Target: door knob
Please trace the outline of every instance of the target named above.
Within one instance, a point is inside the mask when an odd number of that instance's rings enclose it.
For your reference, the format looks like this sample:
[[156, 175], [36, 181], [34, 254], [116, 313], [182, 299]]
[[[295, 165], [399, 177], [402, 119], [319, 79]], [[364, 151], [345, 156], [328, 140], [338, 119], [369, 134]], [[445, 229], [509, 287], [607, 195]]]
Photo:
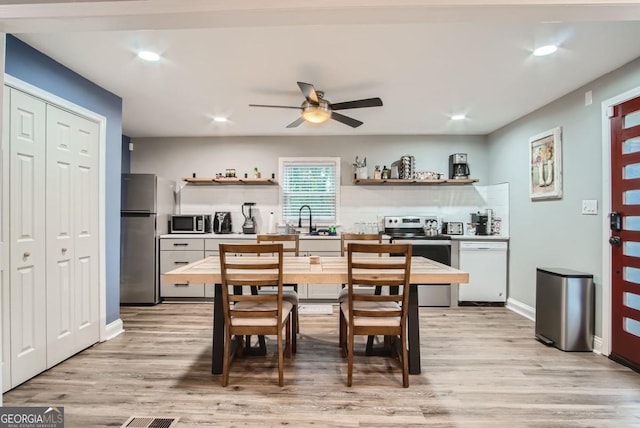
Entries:
[[611, 236], [609, 239], [609, 243], [613, 246], [619, 247], [622, 243], [620, 237], [618, 236]]

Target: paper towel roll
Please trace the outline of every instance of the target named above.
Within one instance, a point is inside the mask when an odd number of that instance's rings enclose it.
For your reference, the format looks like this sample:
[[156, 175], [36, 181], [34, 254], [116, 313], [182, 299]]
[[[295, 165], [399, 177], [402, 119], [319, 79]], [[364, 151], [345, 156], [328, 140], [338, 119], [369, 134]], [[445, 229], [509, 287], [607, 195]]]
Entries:
[[268, 229], [268, 233], [271, 234], [275, 234], [276, 232], [276, 230], [275, 217], [273, 212], [270, 212], [269, 218]]

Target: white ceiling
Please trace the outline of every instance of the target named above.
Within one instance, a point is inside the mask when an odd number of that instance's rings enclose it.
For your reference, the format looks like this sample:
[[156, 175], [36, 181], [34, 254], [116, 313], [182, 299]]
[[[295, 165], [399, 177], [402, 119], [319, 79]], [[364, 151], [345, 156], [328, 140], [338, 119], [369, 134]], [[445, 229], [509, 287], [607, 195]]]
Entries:
[[[123, 133], [132, 137], [255, 135], [487, 134], [604, 74], [640, 56], [640, 6], [637, 2], [571, 1], [562, 6], [550, 1], [522, 7], [523, 2], [500, 0], [489, 1], [350, 0], [318, 1], [313, 5], [293, 0], [251, 1], [123, 0], [104, 2], [5, 1], [0, 7], [0, 30], [15, 34], [22, 40], [123, 99]], [[331, 103], [380, 96], [385, 106], [340, 111], [365, 123], [355, 130], [334, 120], [319, 126], [305, 124], [293, 129], [284, 128], [298, 116], [297, 110], [247, 107], [249, 103], [299, 106], [303, 99], [295, 81], [313, 83]], [[560, 44], [559, 52], [549, 57], [532, 57], [533, 47], [552, 42]], [[146, 63], [134, 56], [139, 49], [158, 50], [163, 56], [159, 63]], [[466, 121], [451, 122], [449, 116], [460, 111], [469, 115]], [[214, 123], [212, 116], [229, 116], [229, 123]]]

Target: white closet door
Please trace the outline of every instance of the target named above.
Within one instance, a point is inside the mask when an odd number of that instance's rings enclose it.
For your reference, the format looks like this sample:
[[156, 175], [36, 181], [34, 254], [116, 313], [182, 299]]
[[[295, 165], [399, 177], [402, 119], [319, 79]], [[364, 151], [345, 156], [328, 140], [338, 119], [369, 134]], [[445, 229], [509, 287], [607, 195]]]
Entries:
[[7, 210], [9, 206], [9, 158], [8, 153], [10, 133], [10, 114], [8, 113], [10, 102], [10, 90], [6, 86], [3, 95], [4, 101], [3, 105], [6, 113], [3, 116], [3, 131], [2, 150], [0, 154], [2, 170], [2, 198], [0, 202], [2, 210], [2, 217], [0, 246], [2, 244], [2, 257], [0, 269], [0, 292], [2, 319], [2, 392], [5, 392], [11, 388], [10, 341], [10, 296], [9, 287], [10, 283], [9, 276], [9, 231], [9, 214]]
[[10, 202], [10, 276], [11, 322], [11, 382], [14, 387], [46, 369], [46, 324], [45, 223], [45, 102], [15, 90], [11, 90], [10, 113]]
[[97, 227], [97, 184], [98, 128], [97, 124], [50, 105], [47, 108], [47, 182], [46, 186], [47, 200], [47, 335], [48, 339], [47, 364], [49, 368], [98, 341], [99, 336], [98, 317], [98, 302]]
[[74, 353], [86, 348], [98, 342], [100, 329], [99, 322], [99, 211], [99, 124], [78, 116], [74, 116], [73, 125], [75, 148], [75, 170], [73, 177], [75, 202], [72, 206], [74, 222], [75, 262], [75, 285], [74, 289], [75, 301], [74, 309], [75, 319], [76, 348]]

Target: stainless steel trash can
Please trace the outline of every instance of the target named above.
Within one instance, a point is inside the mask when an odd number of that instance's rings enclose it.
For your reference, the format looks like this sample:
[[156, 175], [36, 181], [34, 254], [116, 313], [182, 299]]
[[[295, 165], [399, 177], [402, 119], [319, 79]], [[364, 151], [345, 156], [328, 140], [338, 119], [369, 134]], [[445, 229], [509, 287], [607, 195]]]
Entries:
[[537, 268], [536, 279], [536, 308], [535, 335], [537, 339], [548, 345], [552, 345], [564, 351], [592, 351], [594, 315], [594, 302], [593, 275], [564, 268]]

